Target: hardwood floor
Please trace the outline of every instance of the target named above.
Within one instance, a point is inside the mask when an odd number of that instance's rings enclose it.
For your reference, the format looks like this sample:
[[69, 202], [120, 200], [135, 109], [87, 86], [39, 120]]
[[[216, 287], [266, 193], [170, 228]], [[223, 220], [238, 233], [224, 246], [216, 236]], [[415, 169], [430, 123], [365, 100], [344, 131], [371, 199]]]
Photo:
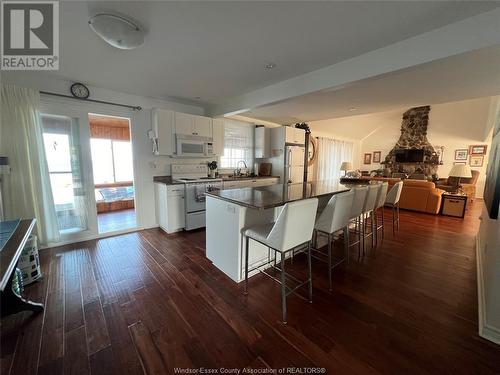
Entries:
[[137, 227], [136, 220], [136, 215], [135, 208], [122, 210], [113, 211], [102, 213], [98, 213], [98, 227], [99, 233], [103, 233]]
[[[38, 316], [22, 313], [4, 319], [1, 324], [1, 374], [154, 374], [173, 373], [175, 368], [241, 368], [322, 367], [335, 374], [500, 374], [500, 347], [479, 337], [477, 333], [477, 301], [474, 238], [479, 222], [480, 200], [468, 210], [465, 220], [401, 211], [401, 231], [394, 237], [388, 223], [384, 242], [360, 261], [334, 270], [334, 291], [328, 292], [327, 272], [323, 264], [314, 262], [314, 304], [309, 304], [294, 296], [289, 297], [289, 320], [286, 326], [280, 323], [279, 287], [262, 275], [251, 278], [248, 296], [243, 296], [241, 288], [216, 269], [204, 256], [204, 231], [167, 235], [156, 229], [41, 251], [41, 259], [45, 278], [25, 291], [31, 299], [46, 302], [46, 311]], [[305, 260], [299, 255], [292, 266], [297, 274], [305, 274]]]

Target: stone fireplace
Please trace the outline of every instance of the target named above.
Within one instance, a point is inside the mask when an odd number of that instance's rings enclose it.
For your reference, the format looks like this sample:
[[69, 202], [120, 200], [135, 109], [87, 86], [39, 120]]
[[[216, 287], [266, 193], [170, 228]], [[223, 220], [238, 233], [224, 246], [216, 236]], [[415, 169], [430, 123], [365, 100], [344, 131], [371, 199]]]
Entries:
[[[437, 173], [437, 169], [440, 162], [437, 152], [427, 139], [427, 130], [429, 118], [430, 106], [423, 106], [409, 109], [404, 113], [402, 118], [401, 133], [400, 137], [393, 149], [388, 153], [383, 163], [386, 170], [385, 174], [400, 173], [404, 173], [408, 175], [417, 174], [423, 174], [428, 178]], [[395, 150], [400, 149], [424, 149], [424, 161], [417, 163], [397, 163], [395, 157]]]

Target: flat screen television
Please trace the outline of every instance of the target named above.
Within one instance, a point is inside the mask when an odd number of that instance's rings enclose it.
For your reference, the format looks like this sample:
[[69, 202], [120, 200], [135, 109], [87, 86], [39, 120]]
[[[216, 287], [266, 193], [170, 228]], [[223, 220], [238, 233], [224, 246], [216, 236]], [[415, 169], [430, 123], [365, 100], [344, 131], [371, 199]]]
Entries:
[[395, 150], [395, 156], [396, 162], [401, 163], [412, 163], [423, 162], [424, 160], [424, 150], [422, 149], [399, 149]]

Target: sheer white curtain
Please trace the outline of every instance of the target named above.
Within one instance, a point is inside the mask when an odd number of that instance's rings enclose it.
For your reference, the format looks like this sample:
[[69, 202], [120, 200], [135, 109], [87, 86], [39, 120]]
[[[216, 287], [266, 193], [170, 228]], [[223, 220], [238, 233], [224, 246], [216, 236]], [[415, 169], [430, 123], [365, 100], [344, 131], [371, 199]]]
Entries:
[[318, 140], [318, 159], [317, 180], [336, 180], [341, 177], [341, 173], [340, 169], [342, 162], [353, 162], [353, 143], [351, 142], [320, 137]]
[[23, 218], [37, 218], [37, 233], [39, 240], [42, 245], [59, 240], [59, 233], [44, 148], [42, 132], [38, 113], [40, 101], [39, 93], [35, 90], [8, 85], [2, 85], [0, 107], [1, 116], [0, 127], [0, 156], [8, 156], [11, 169], [10, 175], [3, 175], [3, 185], [4, 213], [6, 219]]
[[220, 162], [219, 169], [229, 168], [233, 169], [238, 167], [238, 163], [243, 160], [250, 170], [253, 166], [254, 138], [254, 125], [237, 121], [225, 120], [224, 123], [224, 153], [220, 158]]

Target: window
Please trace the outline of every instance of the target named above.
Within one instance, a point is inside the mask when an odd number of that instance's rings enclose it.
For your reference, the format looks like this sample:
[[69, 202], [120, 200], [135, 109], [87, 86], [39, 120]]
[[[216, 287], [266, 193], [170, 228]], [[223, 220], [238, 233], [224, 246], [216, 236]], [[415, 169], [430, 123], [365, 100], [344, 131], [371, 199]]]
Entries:
[[226, 120], [224, 123], [224, 152], [220, 159], [219, 168], [230, 168], [232, 169], [237, 168], [239, 162], [243, 160], [246, 163], [247, 167], [251, 169], [253, 165], [254, 131], [254, 125], [236, 121]]
[[127, 141], [120, 141], [107, 139], [91, 138], [91, 149], [93, 166], [94, 184], [111, 184], [121, 182], [128, 182], [133, 181], [133, 164], [131, 142]]
[[73, 206], [74, 202], [73, 191], [73, 182], [70, 155], [69, 136], [66, 134], [48, 133], [44, 133], [43, 138], [51, 184], [53, 192], [54, 203], [56, 207], [65, 206]]

